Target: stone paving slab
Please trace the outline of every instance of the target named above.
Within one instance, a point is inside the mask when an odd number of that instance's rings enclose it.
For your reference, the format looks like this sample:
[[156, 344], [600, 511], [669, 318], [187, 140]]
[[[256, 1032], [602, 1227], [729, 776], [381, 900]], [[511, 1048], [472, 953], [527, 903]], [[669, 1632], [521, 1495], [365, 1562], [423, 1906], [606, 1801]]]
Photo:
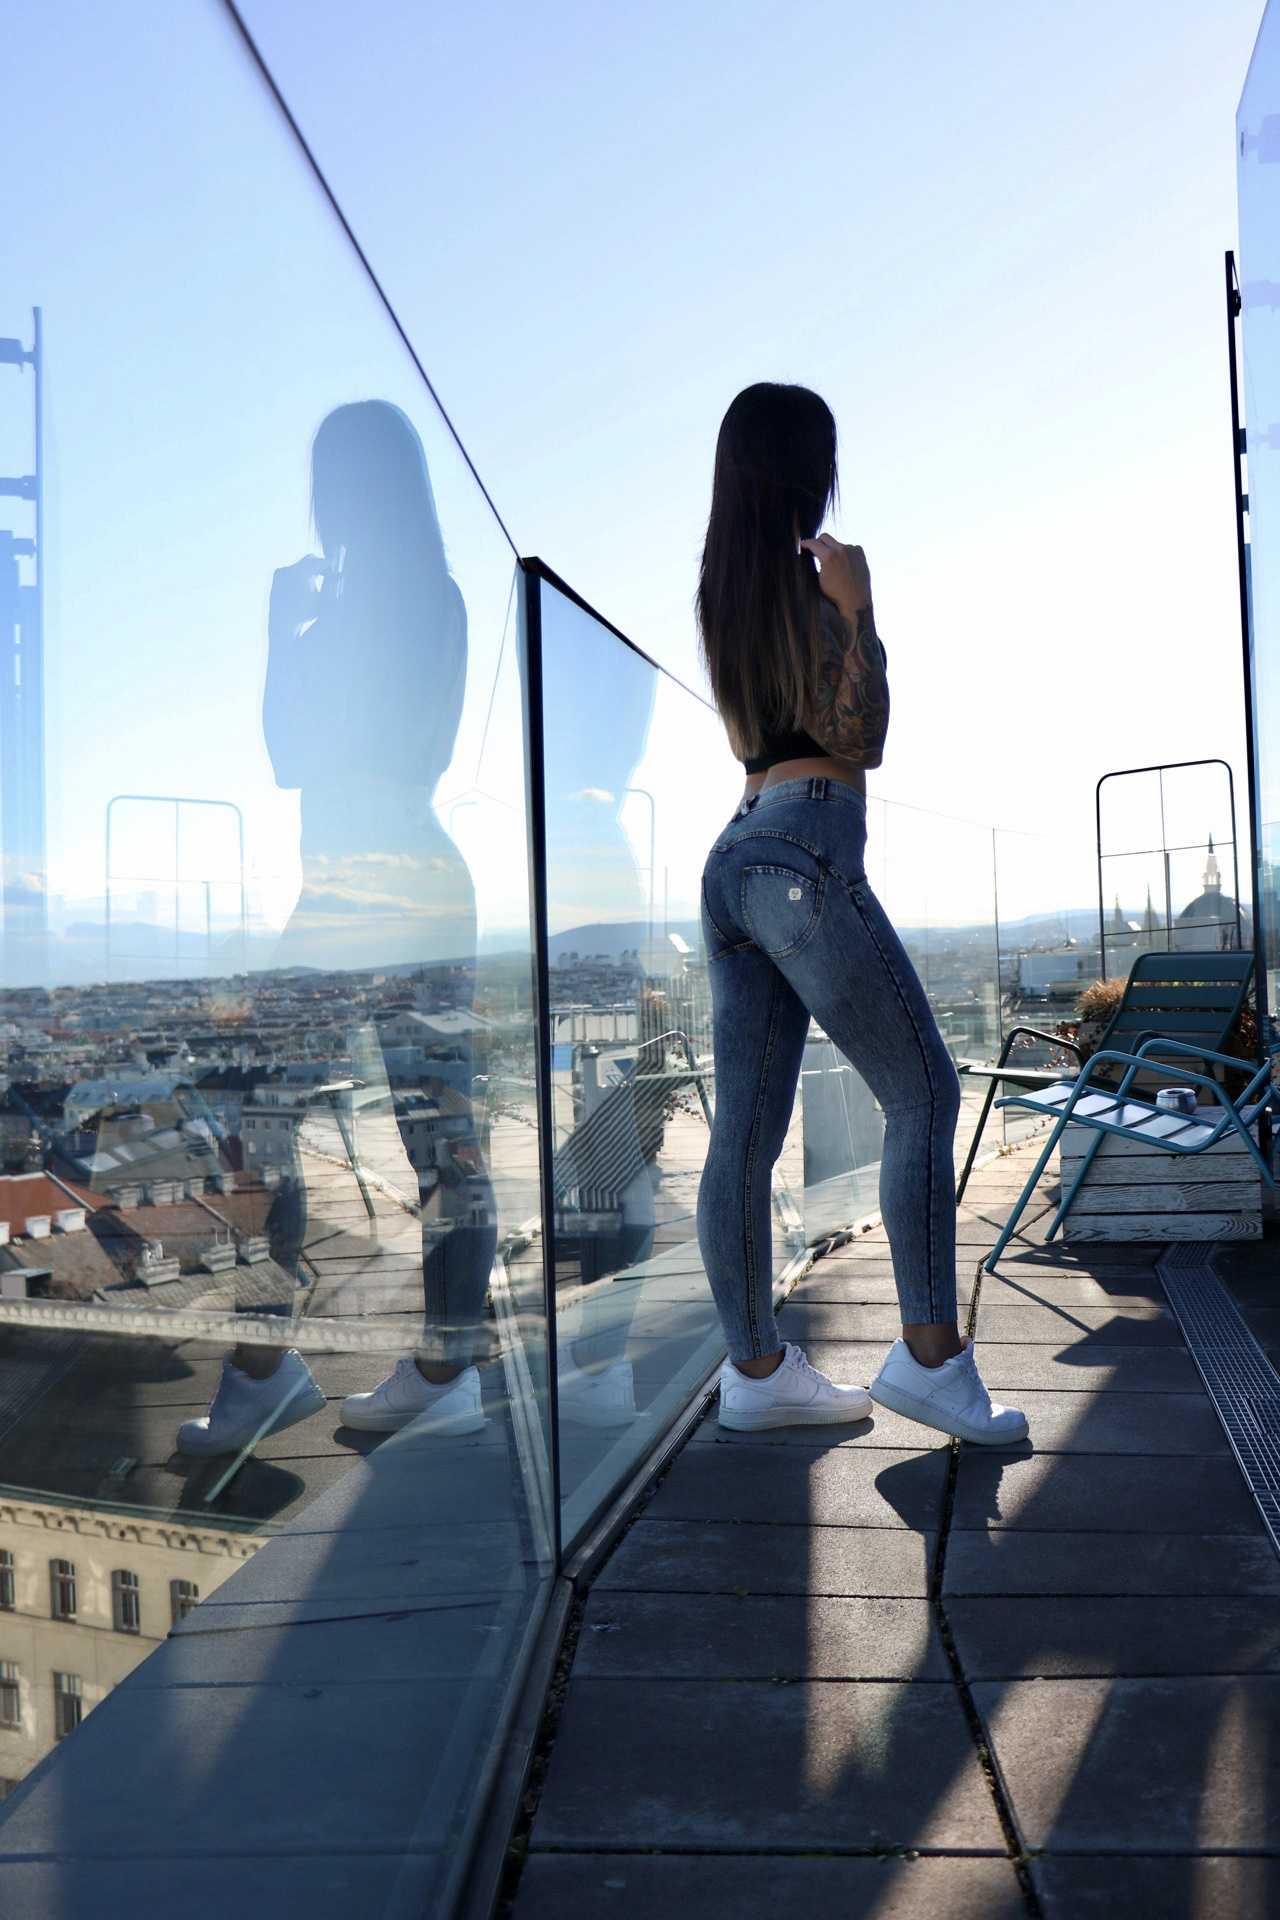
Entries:
[[1209, 1515], [1217, 1533], [1255, 1533], [1259, 1525], [1257, 1512], [1234, 1457], [1184, 1456], [1172, 1471], [1166, 1459], [1141, 1456], [1015, 1454], [962, 1449], [958, 1467], [953, 1522], [956, 1528], [1026, 1528], [1040, 1531], [1201, 1532]]
[[782, 1687], [765, 1682], [649, 1681], [643, 1685], [583, 1678], [570, 1685], [540, 1804], [535, 1844], [543, 1848], [664, 1848], [724, 1851], [808, 1848], [824, 1852], [910, 1847], [1003, 1853], [1004, 1840], [959, 1701], [949, 1684], [828, 1681]]
[[985, 1278], [999, 1277], [1020, 1278], [1028, 1272], [1071, 1274], [1114, 1275], [1137, 1270], [1151, 1272], [1163, 1248], [1152, 1243], [1082, 1242], [1067, 1244], [1056, 1238], [1052, 1242], [1024, 1245], [1011, 1243], [999, 1260], [997, 1277], [986, 1273]]
[[1162, 1307], [1166, 1304], [1164, 1289], [1153, 1275], [1147, 1280], [1140, 1271], [1132, 1270], [1108, 1275], [1038, 1273], [1022, 1277], [984, 1275], [981, 1297], [986, 1308], [1010, 1307], [1020, 1304], [1034, 1304], [1064, 1306], [1111, 1307], [1118, 1309]]
[[[217, 1685], [163, 1689], [120, 1687], [91, 1712], [52, 1768], [45, 1768], [31, 1781], [0, 1829], [0, 1854], [151, 1855], [170, 1837], [158, 1815], [193, 1767], [216, 1768], [216, 1792], [183, 1795], [182, 1845], [192, 1854], [265, 1854], [438, 1846], [446, 1837], [443, 1808], [423, 1801], [436, 1780], [449, 1802], [461, 1783], [438, 1779], [438, 1759], [474, 1696], [467, 1681], [329, 1683], [303, 1687]], [[335, 1766], [335, 1729], [340, 1729], [342, 1766]], [[376, 1791], [356, 1791], [358, 1782], [376, 1783]]]
[[[717, 1917], [835, 1908], [854, 1915], [997, 1920], [1027, 1911], [996, 1809], [1009, 1809], [1047, 1920], [1116, 1908], [1179, 1920], [1260, 1920], [1277, 1903], [1276, 1862], [1242, 1857], [1280, 1842], [1280, 1635], [1280, 1567], [1153, 1269], [1159, 1247], [1043, 1244], [1055, 1195], [1046, 1187], [996, 1277], [978, 1272], [1036, 1147], [977, 1177], [957, 1225], [959, 1296], [977, 1295], [978, 1364], [996, 1396], [1027, 1411], [1031, 1440], [1015, 1449], [963, 1448], [884, 1410], [848, 1427], [734, 1435], [705, 1418], [593, 1584], [517, 1906], [518, 1920], [578, 1912], [640, 1917], [689, 1910]], [[793, 1292], [780, 1324], [833, 1377], [868, 1382], [900, 1329], [892, 1265], [882, 1230], [823, 1257]], [[953, 1685], [958, 1672], [971, 1687], [997, 1771], [988, 1775]], [[928, 1593], [935, 1549], [942, 1556], [946, 1646]], [[898, 1846], [947, 1857], [887, 1862], [838, 1856]], [[1256, 1285], [1248, 1310], [1280, 1319], [1280, 1303]]]
[[760, 1521], [868, 1527], [905, 1527], [918, 1531], [936, 1529], [940, 1525], [948, 1456], [939, 1450], [915, 1455], [876, 1449], [752, 1447], [722, 1448], [707, 1446], [685, 1450], [678, 1469], [665, 1480], [646, 1512], [653, 1519]]
[[1280, 1745], [1273, 1736], [1280, 1721], [1280, 1677], [1253, 1675], [1246, 1680], [1214, 1677], [1074, 1679], [978, 1682], [971, 1688], [1024, 1846], [1057, 1852], [1191, 1853], [1236, 1850], [1280, 1852]]
[[985, 1291], [979, 1302], [976, 1338], [985, 1344], [1049, 1343], [1059, 1347], [1070, 1344], [1077, 1352], [1082, 1342], [1107, 1346], [1182, 1347], [1183, 1341], [1177, 1318], [1166, 1308], [1141, 1307], [1124, 1309], [1111, 1305], [1100, 1307], [1071, 1304], [989, 1304]]
[[[825, 1273], [828, 1262], [822, 1260], [811, 1274], [800, 1281], [788, 1299], [786, 1311], [801, 1305], [868, 1305], [897, 1309], [898, 1295], [891, 1267], [871, 1269], [871, 1263], [860, 1263], [858, 1268], [842, 1275]], [[957, 1276], [957, 1302], [962, 1315], [969, 1304], [974, 1290], [974, 1278]]]
[[1202, 1855], [1177, 1858], [1141, 1858], [1112, 1855], [1082, 1858], [1043, 1856], [1030, 1863], [1032, 1876], [1046, 1920], [1113, 1920], [1117, 1912], [1138, 1916], [1138, 1920], [1231, 1920], [1256, 1920], [1280, 1912], [1280, 1858]]
[[[979, 1343], [977, 1358], [986, 1385], [1015, 1405], [1019, 1393], [1029, 1389], [1090, 1394], [1107, 1391], [1168, 1393], [1198, 1391], [1202, 1384], [1191, 1356], [1175, 1347], [1095, 1346], [1064, 1345], [1060, 1348], [1048, 1343]], [[812, 1363], [836, 1377], [867, 1381], [878, 1371], [887, 1351], [888, 1342], [812, 1341], [805, 1346]]]
[[1262, 1533], [1227, 1535], [1139, 1533], [1122, 1534], [1066, 1530], [1055, 1532], [1006, 1530], [997, 1534], [953, 1528], [948, 1537], [943, 1584], [943, 1595], [1108, 1595], [1268, 1596], [1280, 1600], [1280, 1560]]
[[877, 1343], [886, 1350], [901, 1333], [901, 1317], [897, 1304], [836, 1304], [814, 1301], [798, 1294], [788, 1300], [779, 1314], [779, 1326], [783, 1339], [795, 1341], [809, 1350], [811, 1343], [825, 1341]]
[[968, 1679], [1115, 1674], [1133, 1676], [1280, 1673], [1280, 1636], [1274, 1595], [1247, 1598], [1199, 1597], [1075, 1597], [961, 1598], [947, 1601], [947, 1618]]
[[[422, 1920], [449, 1863], [434, 1852], [313, 1852], [239, 1858], [233, 1853], [193, 1860], [176, 1835], [177, 1857], [149, 1856], [141, 1870], [137, 1861], [102, 1857], [34, 1861], [0, 1858], [5, 1920], [137, 1920], [168, 1914], [186, 1920], [226, 1920], [230, 1916], [342, 1913], [385, 1920]], [[145, 1886], [145, 1908], [140, 1907], [140, 1886]]]
[[595, 1580], [593, 1592], [638, 1591], [924, 1597], [937, 1540], [932, 1533], [918, 1534], [892, 1527], [792, 1526], [749, 1523], [671, 1521], [646, 1517], [634, 1524]]
[[[692, 1446], [796, 1446], [828, 1450], [834, 1447], [883, 1448], [916, 1452], [949, 1446], [951, 1437], [875, 1404], [872, 1415], [863, 1420], [829, 1427], [793, 1426], [746, 1434], [720, 1427], [715, 1414], [700, 1423], [689, 1441]], [[864, 1365], [861, 1372], [849, 1371], [848, 1382], [865, 1385], [871, 1371]]]
[[574, 1662], [574, 1673], [598, 1678], [783, 1679], [882, 1679], [950, 1681], [950, 1673], [932, 1607], [924, 1600], [668, 1594], [630, 1594], [597, 1591], [589, 1597]]
[[436, 1602], [384, 1612], [375, 1620], [349, 1609], [326, 1619], [308, 1619], [303, 1632], [296, 1623], [254, 1625], [251, 1631], [175, 1632], [137, 1669], [133, 1684], [140, 1689], [189, 1685], [242, 1685], [313, 1686], [340, 1676], [347, 1682], [448, 1679], [506, 1671], [518, 1618], [528, 1607], [495, 1598], [449, 1604], [442, 1595]]
[[699, 1920], [788, 1920], [795, 1915], [838, 1915], [840, 1920], [1023, 1920], [1026, 1908], [1010, 1863], [994, 1859], [818, 1858], [785, 1854], [711, 1857], [668, 1853], [661, 1855], [595, 1854], [531, 1856], [520, 1884], [520, 1920], [670, 1920], [696, 1915]]
[[1156, 1456], [1201, 1454], [1230, 1455], [1229, 1443], [1205, 1395], [1112, 1392], [1095, 1394], [1019, 1390], [1013, 1397], [1029, 1421], [1029, 1440], [1008, 1451], [1046, 1453], [1107, 1453]]

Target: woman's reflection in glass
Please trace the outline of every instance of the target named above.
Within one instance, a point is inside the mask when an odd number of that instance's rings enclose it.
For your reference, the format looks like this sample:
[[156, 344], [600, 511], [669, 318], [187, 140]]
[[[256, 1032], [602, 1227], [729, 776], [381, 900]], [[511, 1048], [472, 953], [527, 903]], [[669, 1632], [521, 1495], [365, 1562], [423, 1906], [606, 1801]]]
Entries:
[[[263, 729], [278, 785], [300, 790], [302, 887], [274, 963], [333, 975], [382, 971], [404, 975], [396, 1032], [413, 1036], [389, 1072], [377, 1025], [358, 1016], [357, 1000], [374, 999], [371, 982], [323, 982], [313, 1022], [283, 1042], [299, 1062], [341, 1050], [347, 1060], [298, 1104], [287, 1197], [273, 1211], [275, 1264], [299, 1283], [280, 1311], [335, 1316], [426, 1312], [422, 1342], [373, 1391], [348, 1395], [340, 1414], [345, 1425], [386, 1432], [412, 1421], [453, 1434], [483, 1425], [476, 1353], [497, 1234], [494, 1197], [472, 1108], [476, 916], [472, 876], [433, 808], [434, 791], [453, 754], [467, 678], [467, 620], [463, 598], [449, 570], [423, 448], [410, 420], [389, 402], [369, 400], [338, 407], [322, 421], [312, 448], [312, 512], [320, 550], [276, 571], [271, 588]], [[217, 1453], [247, 1445], [255, 1433], [290, 1424], [324, 1405], [323, 1393], [298, 1352], [245, 1345], [229, 1356], [209, 1415], [180, 1429], [183, 1451]]]

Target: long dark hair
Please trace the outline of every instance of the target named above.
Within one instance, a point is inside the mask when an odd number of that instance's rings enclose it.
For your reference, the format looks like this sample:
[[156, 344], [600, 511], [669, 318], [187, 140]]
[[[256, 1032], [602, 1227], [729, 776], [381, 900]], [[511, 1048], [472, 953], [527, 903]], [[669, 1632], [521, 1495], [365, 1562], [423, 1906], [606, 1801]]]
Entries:
[[338, 406], [321, 421], [312, 445], [312, 518], [326, 557], [335, 567], [342, 557], [335, 606], [342, 608], [353, 645], [381, 644], [382, 658], [356, 658], [346, 695], [350, 733], [384, 751], [387, 681], [397, 701], [415, 684], [423, 695], [414, 708], [414, 754], [400, 767], [401, 775], [434, 785], [452, 757], [465, 688], [467, 649], [465, 609], [450, 570], [422, 442], [402, 409], [382, 399], [367, 399]]
[[742, 758], [761, 751], [764, 729], [803, 726], [808, 693], [816, 680], [818, 626], [822, 597], [812, 555], [796, 553], [796, 537], [814, 538], [838, 492], [836, 425], [823, 399], [804, 387], [766, 382], [747, 387], [734, 398], [725, 415], [717, 439], [712, 500], [695, 601], [701, 653], [712, 692], [735, 754]]

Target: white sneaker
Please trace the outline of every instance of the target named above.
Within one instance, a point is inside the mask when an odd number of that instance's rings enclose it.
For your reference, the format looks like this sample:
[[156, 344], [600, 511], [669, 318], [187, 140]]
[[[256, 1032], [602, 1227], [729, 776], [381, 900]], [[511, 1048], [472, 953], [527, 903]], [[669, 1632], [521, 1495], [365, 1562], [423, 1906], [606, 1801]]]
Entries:
[[963, 1351], [936, 1368], [925, 1367], [915, 1360], [903, 1339], [896, 1340], [869, 1391], [874, 1401], [911, 1419], [964, 1440], [986, 1445], [1013, 1445], [1027, 1437], [1028, 1427], [1024, 1413], [993, 1403], [977, 1369], [972, 1341], [965, 1335]]
[[389, 1376], [372, 1390], [347, 1396], [341, 1407], [341, 1424], [353, 1429], [385, 1432], [397, 1430], [413, 1422], [416, 1431], [455, 1435], [474, 1433], [485, 1427], [479, 1370], [471, 1365], [451, 1381], [435, 1384], [424, 1379], [411, 1355], [403, 1357]]
[[721, 1368], [719, 1425], [738, 1431], [755, 1431], [790, 1425], [836, 1424], [864, 1419], [871, 1414], [871, 1402], [866, 1390], [859, 1386], [840, 1386], [811, 1365], [801, 1348], [787, 1342], [784, 1358], [771, 1376], [757, 1380], [744, 1374], [728, 1359]]
[[558, 1369], [557, 1387], [560, 1418], [571, 1422], [597, 1428], [617, 1428], [633, 1423], [638, 1416], [634, 1395], [634, 1375], [631, 1363], [624, 1360], [595, 1371], [584, 1371], [571, 1364]]
[[181, 1423], [176, 1442], [179, 1451], [191, 1455], [211, 1455], [236, 1451], [321, 1411], [327, 1403], [324, 1393], [297, 1349], [286, 1349], [275, 1372], [265, 1379], [255, 1379], [224, 1358], [221, 1378], [207, 1415]]

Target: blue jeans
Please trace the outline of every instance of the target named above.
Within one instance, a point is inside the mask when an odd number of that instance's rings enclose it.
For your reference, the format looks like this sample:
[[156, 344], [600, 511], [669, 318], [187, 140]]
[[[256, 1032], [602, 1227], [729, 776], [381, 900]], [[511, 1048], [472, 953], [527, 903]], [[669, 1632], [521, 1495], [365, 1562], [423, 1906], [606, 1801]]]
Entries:
[[782, 1346], [773, 1312], [771, 1173], [789, 1124], [811, 1016], [863, 1077], [885, 1113], [879, 1195], [904, 1323], [947, 1323], [956, 1320], [954, 1131], [961, 1098], [957, 1074], [912, 963], [868, 884], [864, 869], [865, 799], [847, 783], [819, 776], [785, 780], [745, 800], [707, 855], [702, 884], [702, 928], [712, 995], [716, 1093], [713, 1128], [697, 1204], [700, 1248], [733, 1361], [763, 1357]]

